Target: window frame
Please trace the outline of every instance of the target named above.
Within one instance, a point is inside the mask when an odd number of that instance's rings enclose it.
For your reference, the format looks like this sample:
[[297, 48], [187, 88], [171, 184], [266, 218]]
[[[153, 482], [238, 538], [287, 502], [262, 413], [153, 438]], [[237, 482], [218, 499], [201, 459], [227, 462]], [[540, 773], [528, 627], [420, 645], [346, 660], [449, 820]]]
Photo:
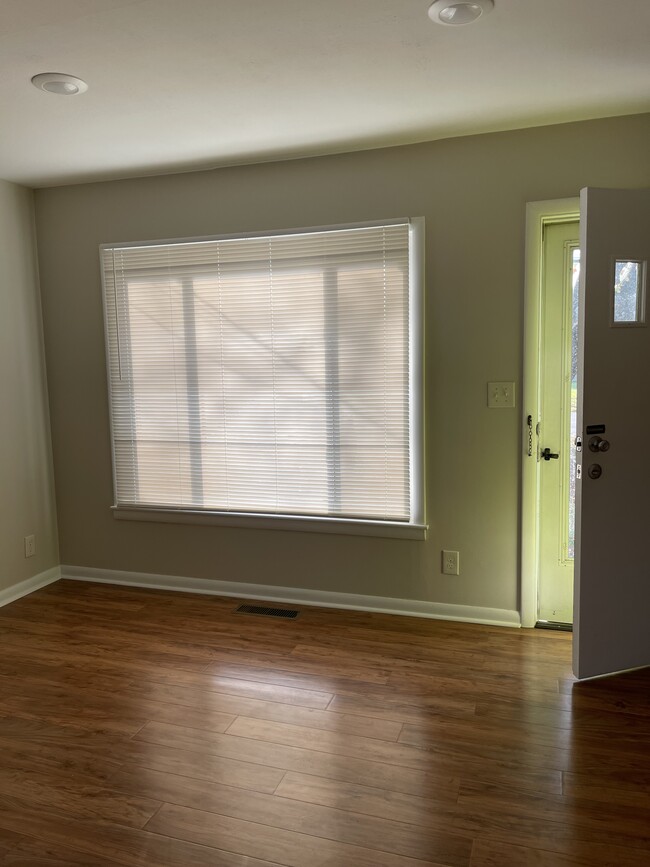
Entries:
[[[108, 243], [100, 244], [99, 251], [106, 358], [107, 396], [109, 409], [113, 499], [111, 509], [114, 518], [118, 520], [189, 524], [216, 525], [220, 526], [384, 537], [422, 540], [426, 538], [424, 470], [424, 217], [417, 217], [254, 232], [244, 232], [205, 236]], [[267, 513], [263, 512], [239, 512], [170, 507], [118, 505], [114, 425], [110, 378], [111, 362], [109, 348], [107, 294], [104, 276], [103, 256], [107, 249], [230, 240], [262, 238], [325, 231], [338, 231], [404, 224], [409, 226], [408, 350], [409, 370], [409, 448], [410, 518], [408, 522], [376, 519]]]

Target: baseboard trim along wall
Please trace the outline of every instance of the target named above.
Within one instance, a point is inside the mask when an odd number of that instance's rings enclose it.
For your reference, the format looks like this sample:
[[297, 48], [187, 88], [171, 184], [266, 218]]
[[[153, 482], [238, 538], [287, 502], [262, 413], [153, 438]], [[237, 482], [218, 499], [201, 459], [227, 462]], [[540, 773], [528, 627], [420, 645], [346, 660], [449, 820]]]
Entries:
[[39, 589], [59, 580], [61, 576], [61, 569], [57, 566], [22, 581], [10, 587], [0, 591], [0, 607], [7, 605]]
[[60, 577], [72, 580], [211, 595], [330, 608], [335, 608], [465, 622], [499, 626], [520, 627], [521, 623], [519, 612], [512, 610], [488, 608], [384, 597], [360, 595], [209, 579], [203, 579], [62, 565]]

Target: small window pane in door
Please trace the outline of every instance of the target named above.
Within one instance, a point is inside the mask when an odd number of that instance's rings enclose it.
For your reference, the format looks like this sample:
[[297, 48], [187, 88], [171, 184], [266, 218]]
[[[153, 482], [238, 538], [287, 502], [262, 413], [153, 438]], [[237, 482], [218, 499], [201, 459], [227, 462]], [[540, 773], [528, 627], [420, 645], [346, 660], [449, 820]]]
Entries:
[[642, 324], [644, 320], [644, 263], [638, 261], [616, 260], [615, 264], [613, 310], [613, 318], [614, 324]]

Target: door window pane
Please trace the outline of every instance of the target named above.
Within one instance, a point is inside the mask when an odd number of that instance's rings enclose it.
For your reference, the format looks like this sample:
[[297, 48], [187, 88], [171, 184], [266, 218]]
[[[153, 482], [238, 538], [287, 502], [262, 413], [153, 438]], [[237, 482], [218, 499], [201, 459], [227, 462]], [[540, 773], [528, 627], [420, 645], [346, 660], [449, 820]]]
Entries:
[[644, 263], [637, 261], [615, 260], [613, 317], [614, 323], [642, 323], [644, 319], [643, 289]]

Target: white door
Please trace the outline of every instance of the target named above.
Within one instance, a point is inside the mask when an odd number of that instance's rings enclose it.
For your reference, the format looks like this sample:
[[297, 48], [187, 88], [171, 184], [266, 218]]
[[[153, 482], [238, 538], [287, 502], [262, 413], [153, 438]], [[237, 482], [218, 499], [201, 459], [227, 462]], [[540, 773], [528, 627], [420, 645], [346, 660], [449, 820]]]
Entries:
[[574, 673], [579, 679], [650, 664], [650, 464], [644, 447], [650, 432], [650, 330], [647, 317], [646, 291], [650, 253], [650, 190], [584, 189], [581, 193], [581, 246], [580, 313], [577, 432], [583, 443], [576, 460], [580, 477], [576, 487], [576, 538], [574, 612]]

